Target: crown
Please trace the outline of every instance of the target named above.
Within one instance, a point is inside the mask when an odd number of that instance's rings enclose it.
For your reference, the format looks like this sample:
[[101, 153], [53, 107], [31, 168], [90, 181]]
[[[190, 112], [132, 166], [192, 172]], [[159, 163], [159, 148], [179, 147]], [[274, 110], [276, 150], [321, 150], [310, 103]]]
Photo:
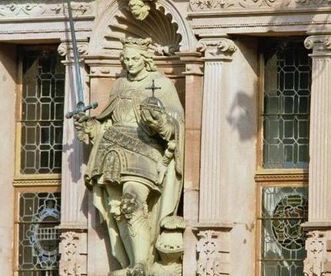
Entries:
[[152, 42], [151, 38], [144, 38], [146, 39], [138, 38], [134, 38], [131, 37], [127, 38], [121, 39], [121, 43], [123, 44], [123, 49], [128, 48], [138, 48], [136, 49], [147, 51], [149, 47]]

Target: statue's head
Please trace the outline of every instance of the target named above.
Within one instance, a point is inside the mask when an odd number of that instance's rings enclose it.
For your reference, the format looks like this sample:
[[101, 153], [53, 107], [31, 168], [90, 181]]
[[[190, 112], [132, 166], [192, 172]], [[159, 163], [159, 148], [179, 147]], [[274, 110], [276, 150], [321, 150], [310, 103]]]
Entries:
[[153, 58], [153, 54], [148, 51], [149, 45], [152, 43], [150, 38], [143, 39], [139, 38], [129, 38], [121, 40], [123, 47], [123, 51], [121, 52], [120, 59], [124, 68], [125, 68], [130, 76], [135, 77], [143, 72], [148, 71], [146, 72], [156, 71], [156, 67]]
[[128, 6], [133, 16], [138, 20], [143, 20], [148, 16], [150, 9], [150, 4], [145, 0], [129, 0]]

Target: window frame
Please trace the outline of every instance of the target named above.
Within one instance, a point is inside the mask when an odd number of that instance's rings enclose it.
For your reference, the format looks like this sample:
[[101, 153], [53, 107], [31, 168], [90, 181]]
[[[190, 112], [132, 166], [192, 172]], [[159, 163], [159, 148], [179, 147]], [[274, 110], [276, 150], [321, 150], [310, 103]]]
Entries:
[[16, 101], [15, 124], [15, 167], [13, 183], [14, 191], [14, 210], [13, 233], [13, 249], [12, 253], [13, 263], [12, 270], [14, 275], [19, 275], [19, 216], [20, 208], [19, 204], [20, 202], [19, 198], [22, 193], [41, 193], [46, 192], [54, 193], [61, 192], [61, 173], [49, 173], [41, 174], [43, 173], [25, 174], [21, 173], [21, 150], [22, 128], [22, 116], [23, 70], [23, 57], [24, 51], [31, 49], [31, 50], [53, 49], [57, 51], [58, 43], [51, 43], [53, 44], [31, 45], [20, 45], [17, 48], [17, 69]]
[[[257, 104], [257, 136], [256, 159], [256, 171], [255, 175], [256, 191], [256, 235], [255, 244], [256, 248], [255, 253], [255, 276], [267, 276], [262, 274], [262, 249], [262, 232], [263, 228], [262, 221], [262, 211], [263, 189], [265, 187], [287, 187], [302, 188], [300, 187], [308, 188], [308, 179], [309, 163], [307, 168], [263, 168], [263, 149], [264, 131], [263, 124], [265, 83], [265, 61], [264, 52], [259, 48], [258, 57], [259, 68], [258, 70], [259, 78]], [[303, 44], [304, 37], [291, 37], [285, 38], [279, 37], [269, 38], [279, 40], [286, 39], [294, 41], [300, 39]]]
[[16, 124], [15, 157], [15, 167], [14, 186], [21, 185], [26, 185], [23, 183], [25, 179], [26, 182], [31, 184], [31, 180], [35, 181], [37, 185], [41, 185], [45, 180], [49, 180], [53, 183], [60, 185], [61, 173], [29, 174], [25, 174], [21, 173], [21, 150], [22, 128], [22, 104], [23, 82], [23, 54], [25, 50], [32, 49], [57, 49], [58, 44], [46, 44], [44, 45], [23, 45], [18, 48], [18, 64], [17, 77], [18, 83], [17, 87], [16, 104], [16, 112], [15, 116]]

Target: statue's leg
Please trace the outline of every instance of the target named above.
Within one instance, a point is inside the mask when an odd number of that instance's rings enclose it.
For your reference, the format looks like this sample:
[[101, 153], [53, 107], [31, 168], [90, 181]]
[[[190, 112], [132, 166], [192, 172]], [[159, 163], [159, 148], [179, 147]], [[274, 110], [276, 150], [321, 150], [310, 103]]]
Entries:
[[[120, 213], [120, 207], [122, 196], [123, 191], [122, 186], [118, 185], [105, 185], [108, 196], [108, 202], [106, 203], [109, 207], [110, 216], [111, 216], [113, 220], [117, 225], [118, 231], [122, 242], [125, 249], [126, 256], [128, 257], [130, 266], [133, 266], [134, 259], [133, 257], [131, 243], [128, 233], [126, 220], [121, 218]], [[109, 231], [109, 235], [111, 236], [111, 231]], [[122, 267], [125, 268], [125, 266]], [[116, 275], [118, 274], [113, 274]]]
[[122, 213], [126, 219], [128, 234], [131, 243], [132, 253], [134, 261], [133, 268], [131, 271], [131, 275], [145, 275], [145, 269], [148, 262], [151, 246], [151, 230], [148, 215], [148, 209], [146, 201], [150, 191], [148, 187], [138, 182], [130, 181], [123, 184], [123, 192], [121, 208]]

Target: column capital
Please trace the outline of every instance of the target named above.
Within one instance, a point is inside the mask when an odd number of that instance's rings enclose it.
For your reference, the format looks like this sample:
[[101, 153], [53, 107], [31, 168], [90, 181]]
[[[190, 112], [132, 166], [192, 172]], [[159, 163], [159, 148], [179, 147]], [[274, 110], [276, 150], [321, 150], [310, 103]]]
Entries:
[[312, 35], [306, 38], [304, 42], [305, 47], [308, 49], [312, 49], [313, 51], [312, 56], [331, 56], [331, 34], [327, 34], [329, 35]]
[[207, 60], [216, 60], [231, 61], [233, 55], [237, 48], [236, 47], [233, 41], [227, 38], [215, 38], [211, 39], [202, 39], [198, 42], [197, 46], [197, 50], [200, 52], [204, 53], [204, 59]]
[[[72, 41], [64, 41], [60, 43], [57, 50], [60, 55], [66, 57], [66, 61], [68, 62], [72, 62], [73, 60], [73, 48]], [[78, 52], [80, 55], [81, 56], [87, 55], [88, 54], [88, 50], [89, 44], [87, 41], [88, 40], [78, 40], [77, 43]]]

